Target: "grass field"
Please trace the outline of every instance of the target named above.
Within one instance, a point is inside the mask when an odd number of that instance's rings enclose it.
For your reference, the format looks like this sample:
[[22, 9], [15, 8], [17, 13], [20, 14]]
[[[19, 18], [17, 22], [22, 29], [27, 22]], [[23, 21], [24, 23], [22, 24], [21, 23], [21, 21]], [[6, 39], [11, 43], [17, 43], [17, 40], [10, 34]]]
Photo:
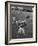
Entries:
[[[11, 27], [10, 25], [11, 31], [10, 30], [11, 34], [9, 34], [13, 37], [12, 38], [31, 38], [33, 34], [33, 25], [32, 27], [33, 23], [32, 20], [33, 22], [32, 17], [33, 19], [32, 14], [32, 12], [21, 11], [17, 10], [11, 10], [11, 17], [10, 15], [11, 21], [10, 19], [11, 25], [10, 23]], [[21, 34], [19, 34], [17, 33], [18, 29], [18, 27], [16, 23], [11, 24], [13, 23], [11, 22], [14, 22], [12, 18], [13, 17], [15, 17], [15, 22], [19, 20], [25, 20], [27, 25], [25, 26], [24, 27], [25, 31], [25, 35]], [[18, 36], [19, 37], [17, 37], [17, 36]]]

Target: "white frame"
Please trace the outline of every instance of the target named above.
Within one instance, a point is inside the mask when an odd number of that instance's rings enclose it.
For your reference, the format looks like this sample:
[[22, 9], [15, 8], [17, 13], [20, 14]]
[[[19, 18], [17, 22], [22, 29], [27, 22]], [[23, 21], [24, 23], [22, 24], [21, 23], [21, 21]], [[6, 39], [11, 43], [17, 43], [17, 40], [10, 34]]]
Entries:
[[[31, 42], [36, 41], [36, 5], [31, 3], [32, 4], [28, 3], [30, 4], [27, 3], [23, 4], [19, 3], [16, 3], [8, 2], [8, 44], [13, 43], [25, 42]], [[33, 11], [33, 38], [29, 38], [19, 39], [10, 39], [10, 4], [21, 5], [28, 6], [28, 5], [30, 6], [34, 6]]]

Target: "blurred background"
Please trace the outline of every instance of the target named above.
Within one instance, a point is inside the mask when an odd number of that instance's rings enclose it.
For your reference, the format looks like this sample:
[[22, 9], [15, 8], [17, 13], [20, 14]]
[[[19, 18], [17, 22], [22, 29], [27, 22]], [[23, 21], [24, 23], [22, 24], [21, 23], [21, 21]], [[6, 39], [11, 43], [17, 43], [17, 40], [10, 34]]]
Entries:
[[[26, 7], [13, 7], [13, 6], [10, 7], [10, 10], [12, 10], [10, 11], [11, 14], [10, 14], [10, 31], [11, 33], [10, 34], [11, 35], [11, 38], [15, 38], [16, 39], [16, 38], [32, 38], [33, 37], [33, 10], [32, 9], [33, 7], [30, 6], [26, 6]], [[20, 33], [19, 34], [17, 33], [18, 32], [19, 26], [18, 25], [20, 23], [20, 26], [22, 24], [22, 27], [24, 28], [25, 35], [22, 34], [22, 33], [21, 34]], [[16, 22], [18, 22], [17, 24]], [[24, 21], [24, 22], [21, 21]], [[24, 23], [25, 22], [25, 24]], [[26, 25], [25, 25], [26, 24]]]

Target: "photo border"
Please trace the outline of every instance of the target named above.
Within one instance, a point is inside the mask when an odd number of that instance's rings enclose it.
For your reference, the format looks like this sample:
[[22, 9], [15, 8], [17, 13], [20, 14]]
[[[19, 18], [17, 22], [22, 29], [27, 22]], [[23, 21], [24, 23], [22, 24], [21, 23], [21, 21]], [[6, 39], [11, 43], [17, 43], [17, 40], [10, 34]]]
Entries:
[[[6, 45], [11, 45], [11, 44], [25, 44], [26, 43], [27, 44], [27, 43], [37, 43], [37, 3], [32, 3], [32, 2], [16, 2], [16, 1], [7, 1], [5, 2], [5, 43]], [[36, 41], [31, 41], [31, 42], [8, 43], [8, 6], [7, 5], [8, 5], [8, 2], [10, 3], [20, 3], [20, 4], [33, 4], [36, 5]], [[6, 18], [7, 15], [7, 18]], [[7, 30], [6, 30], [7, 27]], [[7, 20], [6, 20], [7, 19]], [[7, 24], [6, 23], [7, 23]], [[7, 25], [7, 26], [6, 25]]]

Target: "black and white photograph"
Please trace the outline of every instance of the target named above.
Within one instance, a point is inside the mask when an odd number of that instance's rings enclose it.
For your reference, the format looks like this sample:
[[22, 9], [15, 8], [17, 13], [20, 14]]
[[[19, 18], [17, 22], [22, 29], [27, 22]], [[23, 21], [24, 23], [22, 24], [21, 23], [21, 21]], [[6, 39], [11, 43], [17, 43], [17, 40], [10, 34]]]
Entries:
[[36, 40], [37, 36], [36, 37], [37, 33], [36, 35], [37, 32], [36, 25], [36, 20], [37, 12], [35, 11], [37, 11], [36, 7], [37, 9], [37, 4], [36, 3], [32, 3], [18, 2], [6, 2], [5, 5], [5, 44], [13, 44], [18, 43], [16, 44], [21, 43], [28, 43], [37, 42], [37, 38]]

